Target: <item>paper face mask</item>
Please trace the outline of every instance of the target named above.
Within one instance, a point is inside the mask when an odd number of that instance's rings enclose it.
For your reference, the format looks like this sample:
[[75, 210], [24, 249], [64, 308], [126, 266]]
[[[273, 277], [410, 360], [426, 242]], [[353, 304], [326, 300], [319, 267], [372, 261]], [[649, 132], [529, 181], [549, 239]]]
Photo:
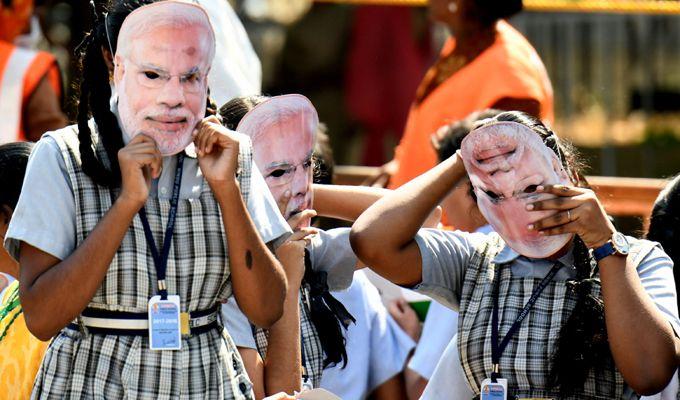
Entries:
[[[286, 196], [290, 197], [282, 210], [283, 216], [287, 219], [299, 212], [312, 208], [313, 194], [312, 190], [313, 172], [312, 157], [318, 123], [318, 115], [312, 104], [306, 97], [296, 94], [273, 97], [256, 106], [243, 117], [236, 130], [249, 136], [253, 143], [254, 159], [277, 203], [281, 204]], [[301, 226], [308, 226], [311, 221], [305, 221]]]
[[499, 122], [483, 126], [471, 132], [462, 142], [461, 155], [476, 195], [480, 211], [495, 230], [513, 250], [522, 255], [533, 258], [545, 258], [554, 254], [566, 245], [572, 238], [572, 234], [564, 234], [553, 236], [541, 236], [537, 232], [528, 230], [528, 225], [556, 213], [556, 211], [526, 211], [526, 205], [537, 201], [556, 197], [549, 194], [535, 192], [537, 185], [560, 184], [569, 185], [570, 181], [556, 154], [543, 143], [540, 136], [524, 125], [514, 122]]
[[115, 91], [118, 95], [118, 112], [126, 140], [142, 133], [154, 139], [162, 155], [167, 156], [179, 153], [192, 141], [192, 132], [204, 115], [207, 93], [207, 77], [215, 50], [214, 34], [205, 10], [196, 4], [184, 1], [173, 0], [154, 3], [136, 9], [123, 22], [117, 40], [114, 75]]

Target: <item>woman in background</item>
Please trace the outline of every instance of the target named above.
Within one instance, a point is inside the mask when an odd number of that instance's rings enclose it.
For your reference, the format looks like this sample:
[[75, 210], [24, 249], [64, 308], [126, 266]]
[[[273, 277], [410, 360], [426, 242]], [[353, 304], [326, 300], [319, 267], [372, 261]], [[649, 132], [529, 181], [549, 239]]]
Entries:
[[445, 44], [438, 59], [426, 74], [418, 89], [408, 116], [403, 136], [395, 152], [394, 160], [384, 165], [375, 183], [383, 187], [388, 180], [390, 188], [396, 188], [437, 165], [437, 155], [428, 142], [431, 135], [441, 126], [461, 120], [473, 112], [490, 108], [523, 111], [548, 123], [553, 123], [553, 92], [549, 78], [539, 56], [529, 41], [504, 20], [520, 11], [523, 6], [521, 0], [429, 0], [429, 9], [431, 18], [446, 25], [452, 36]]

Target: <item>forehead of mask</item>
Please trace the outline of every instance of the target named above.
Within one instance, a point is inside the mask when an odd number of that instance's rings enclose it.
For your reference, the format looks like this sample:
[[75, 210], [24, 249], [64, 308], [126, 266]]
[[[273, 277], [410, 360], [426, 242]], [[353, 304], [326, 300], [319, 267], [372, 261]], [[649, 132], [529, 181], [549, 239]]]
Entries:
[[33, 8], [34, 4], [33, 0], [11, 0], [9, 8], [0, 2], [0, 40], [11, 42], [24, 31], [28, 25], [31, 16], [33, 12]]
[[309, 158], [313, 150], [316, 132], [318, 125], [318, 115], [310, 101], [302, 95], [284, 95], [271, 98], [256, 106], [243, 117], [237, 127], [237, 131], [249, 136], [253, 142], [254, 156], [259, 169], [264, 173], [274, 165], [296, 165]]
[[[163, 156], [179, 153], [191, 142], [193, 130], [204, 114], [207, 89], [205, 83], [199, 92], [189, 93], [176, 77], [193, 75], [206, 76], [215, 50], [214, 35], [206, 13], [200, 6], [182, 1], [161, 1], [140, 8], [132, 12], [124, 21], [118, 36], [114, 80], [119, 99], [119, 111], [125, 134], [128, 139], [142, 133], [154, 138]], [[158, 78], [160, 86], [149, 88], [142, 84], [149, 72], [154, 76], [172, 76], [169, 82]]]
[[545, 237], [527, 229], [527, 225], [555, 213], [555, 211], [525, 211], [528, 203], [548, 198], [553, 195], [535, 192], [537, 185], [558, 184], [569, 184], [568, 177], [555, 153], [544, 144], [538, 134], [522, 124], [511, 122], [500, 122], [484, 126], [471, 132], [462, 142], [461, 155], [477, 197], [480, 210], [494, 228], [515, 251], [526, 256], [538, 258], [546, 257], [556, 252], [567, 243], [571, 236], [565, 235]]
[[[238, 125], [236, 130], [252, 138], [255, 163], [261, 172], [277, 201], [287, 190], [291, 190], [291, 200], [286, 208], [287, 214], [311, 207], [311, 195], [312, 169], [309, 163], [313, 150], [318, 122], [318, 116], [310, 101], [301, 95], [285, 95], [271, 98], [258, 105], [246, 114]], [[288, 177], [280, 175], [288, 170]]]

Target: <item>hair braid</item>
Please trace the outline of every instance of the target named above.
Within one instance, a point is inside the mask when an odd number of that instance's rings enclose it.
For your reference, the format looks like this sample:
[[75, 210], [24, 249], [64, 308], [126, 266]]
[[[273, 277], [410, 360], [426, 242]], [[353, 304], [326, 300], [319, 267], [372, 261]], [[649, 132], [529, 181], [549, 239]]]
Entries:
[[97, 184], [110, 187], [113, 183], [111, 178], [111, 174], [97, 158], [94, 150], [92, 139], [92, 133], [89, 126], [90, 112], [90, 105], [94, 96], [92, 94], [92, 83], [96, 81], [95, 70], [92, 64], [96, 64], [94, 58], [101, 58], [101, 55], [97, 54], [99, 50], [97, 41], [94, 35], [90, 34], [85, 40], [87, 41], [82, 56], [81, 66], [83, 74], [80, 86], [80, 97], [78, 107], [78, 117], [77, 115], [79, 147], [83, 171]]

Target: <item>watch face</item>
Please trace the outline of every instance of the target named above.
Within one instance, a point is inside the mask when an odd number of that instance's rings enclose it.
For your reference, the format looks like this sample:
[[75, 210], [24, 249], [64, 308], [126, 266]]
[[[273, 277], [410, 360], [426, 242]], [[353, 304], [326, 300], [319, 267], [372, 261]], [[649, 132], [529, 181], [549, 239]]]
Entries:
[[618, 252], [624, 255], [627, 255], [629, 251], [629, 245], [628, 241], [625, 236], [625, 235], [619, 232], [615, 232], [612, 237], [612, 242], [617, 251]]

